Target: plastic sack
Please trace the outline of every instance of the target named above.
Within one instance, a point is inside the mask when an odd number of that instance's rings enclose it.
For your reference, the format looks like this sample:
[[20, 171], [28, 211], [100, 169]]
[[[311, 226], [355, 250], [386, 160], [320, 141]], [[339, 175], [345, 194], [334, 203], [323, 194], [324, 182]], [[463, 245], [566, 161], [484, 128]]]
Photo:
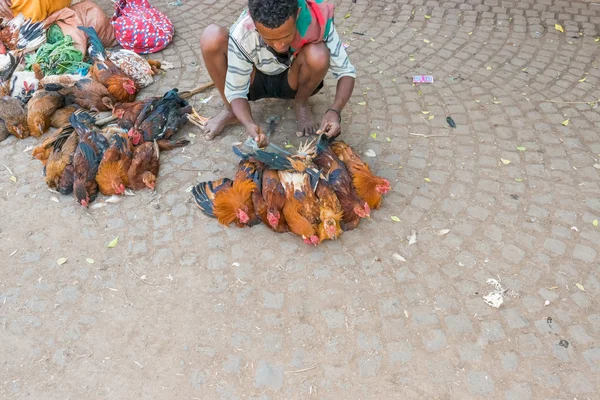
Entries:
[[111, 21], [115, 31], [115, 36], [120, 45], [124, 48], [135, 52], [139, 54], [144, 54], [157, 52], [163, 49], [172, 41], [174, 33], [174, 26], [165, 14], [152, 7], [147, 0], [117, 0], [115, 3], [115, 11]]

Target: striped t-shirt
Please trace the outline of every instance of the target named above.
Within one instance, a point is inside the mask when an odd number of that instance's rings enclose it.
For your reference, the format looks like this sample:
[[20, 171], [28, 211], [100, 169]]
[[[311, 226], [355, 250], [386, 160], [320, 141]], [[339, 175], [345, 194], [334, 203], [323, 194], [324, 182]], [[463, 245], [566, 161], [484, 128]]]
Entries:
[[356, 70], [350, 61], [333, 23], [333, 6], [326, 3], [321, 0], [298, 0], [300, 11], [296, 22], [297, 34], [292, 46], [290, 57], [278, 57], [264, 42], [258, 32], [247, 10], [245, 10], [231, 28], [229, 32], [228, 55], [228, 68], [226, 77], [225, 92], [226, 99], [230, 102], [238, 98], [247, 98], [249, 90], [253, 67], [267, 75], [279, 75], [289, 68], [295, 56], [304, 44], [324, 41], [330, 52], [330, 70], [336, 79], [346, 76], [356, 77]]

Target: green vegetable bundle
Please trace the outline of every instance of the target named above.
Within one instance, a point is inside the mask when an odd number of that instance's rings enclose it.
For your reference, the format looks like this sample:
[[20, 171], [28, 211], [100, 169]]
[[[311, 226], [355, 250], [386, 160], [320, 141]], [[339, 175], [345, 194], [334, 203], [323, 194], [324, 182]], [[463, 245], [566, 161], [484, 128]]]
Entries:
[[30, 54], [26, 56], [26, 69], [31, 71], [34, 64], [39, 64], [45, 75], [50, 75], [73, 74], [87, 70], [91, 65], [83, 62], [84, 56], [79, 50], [75, 49], [73, 39], [68, 35], [64, 35], [58, 25], [52, 25], [47, 33], [47, 42], [39, 48], [35, 54]]

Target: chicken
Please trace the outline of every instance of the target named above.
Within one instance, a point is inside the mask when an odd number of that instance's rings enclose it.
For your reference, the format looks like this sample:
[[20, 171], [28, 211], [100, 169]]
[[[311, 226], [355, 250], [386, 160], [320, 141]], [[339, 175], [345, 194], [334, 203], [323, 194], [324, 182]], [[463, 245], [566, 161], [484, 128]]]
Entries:
[[134, 101], [138, 91], [138, 89], [134, 81], [125, 75], [114, 62], [110, 60], [98, 35], [93, 27], [88, 27], [78, 26], [78, 28], [87, 34], [89, 41], [89, 54], [94, 62], [90, 71], [91, 77], [105, 86], [113, 97], [120, 102], [130, 102]]
[[257, 204], [263, 208], [263, 210], [256, 210], [257, 214], [262, 218], [264, 224], [276, 232], [282, 233], [288, 231], [288, 227], [282, 211], [286, 201], [286, 196], [285, 191], [282, 185], [277, 171], [269, 169], [264, 169], [262, 179], [262, 194], [263, 204], [259, 201], [255, 202], [255, 209]]
[[352, 180], [350, 175], [344, 164], [337, 158], [330, 148], [329, 141], [325, 134], [319, 136], [316, 148], [317, 155], [314, 161], [321, 171], [327, 175], [327, 180], [331, 185], [339, 201], [343, 211], [341, 226], [344, 231], [352, 230], [358, 226], [360, 219], [370, 217], [370, 209], [368, 204], [359, 198], [352, 184]]
[[279, 177], [286, 194], [286, 200], [283, 209], [283, 213], [290, 231], [301, 236], [305, 243], [311, 245], [318, 245], [320, 242], [317, 232], [317, 228], [319, 217], [319, 205], [310, 184], [309, 175], [304, 173], [285, 171], [279, 171]]
[[133, 80], [138, 88], [145, 88], [154, 82], [153, 78], [154, 74], [152, 67], [146, 59], [134, 52], [129, 50], [121, 49], [116, 51], [109, 51], [108, 56], [109, 60], [113, 62], [122, 72], [126, 76]]
[[54, 128], [58, 129], [70, 124], [69, 119], [70, 117], [79, 107], [75, 105], [70, 105], [65, 107], [64, 107], [57, 110], [51, 115], [50, 120], [50, 126]]
[[45, 41], [46, 37], [43, 22], [34, 22], [30, 20], [26, 20], [21, 13], [18, 16], [9, 21], [6, 25], [0, 32], [0, 84], [9, 81], [18, 66], [21, 62], [25, 53], [33, 51]]
[[11, 96], [16, 98], [20, 100], [24, 106], [30, 100], [34, 93], [38, 88], [38, 80], [36, 77], [35, 72], [27, 71], [15, 71], [10, 82], [10, 86], [9, 91]]
[[389, 180], [374, 175], [367, 164], [360, 159], [356, 152], [348, 145], [342, 141], [336, 141], [331, 144], [331, 149], [335, 154], [346, 166], [352, 178], [353, 185], [358, 195], [362, 200], [366, 201], [371, 209], [379, 209], [381, 204], [382, 196], [388, 192], [391, 188]]
[[231, 189], [233, 182], [231, 179], [223, 178], [215, 181], [201, 182], [192, 189], [192, 194], [197, 205], [205, 215], [216, 219], [213, 208], [216, 195], [220, 190]]
[[[192, 108], [186, 101], [179, 97], [177, 89], [172, 89], [161, 98], [153, 100], [144, 107], [140, 113], [133, 127], [129, 132], [129, 136], [135, 146], [145, 141], [150, 141], [157, 140], [161, 150], [168, 150], [165, 147], [165, 141], [175, 134], [180, 127], [187, 121], [187, 114], [191, 112]], [[187, 142], [188, 141], [179, 141], [182, 143]]]
[[73, 129], [70, 124], [69, 124], [59, 129], [55, 130], [53, 133], [46, 137], [42, 144], [34, 148], [32, 152], [32, 157], [39, 160], [45, 166], [49, 157], [54, 151], [55, 143], [58, 141], [62, 141], [57, 145], [62, 147], [62, 142], [64, 142], [70, 135], [73, 131]]
[[106, 88], [101, 84], [89, 78], [82, 78], [77, 75], [72, 76], [68, 75], [63, 79], [52, 82], [43, 83], [47, 78], [42, 81], [46, 91], [50, 91], [57, 92], [65, 96], [65, 100], [67, 104], [71, 104], [75, 103], [79, 106], [88, 110], [98, 112], [111, 110], [115, 101]]
[[132, 162], [133, 147], [125, 133], [123, 136], [116, 134], [111, 137], [111, 143], [109, 148], [104, 152], [103, 157], [100, 163], [96, 177], [96, 181], [102, 194], [110, 196], [115, 194], [119, 195], [125, 193], [125, 187], [129, 184], [128, 171]]
[[52, 189], [58, 190], [63, 194], [68, 194], [73, 190], [72, 174], [73, 166], [65, 173], [66, 168], [72, 164], [74, 154], [79, 142], [79, 136], [71, 127], [62, 132], [62, 134], [51, 146], [52, 152], [49, 156], [45, 165], [46, 176], [45, 178], [47, 186]]
[[317, 186], [315, 193], [319, 201], [320, 213], [320, 221], [318, 227], [318, 233], [320, 241], [327, 240], [335, 240], [341, 235], [342, 231], [340, 224], [343, 214], [341, 206], [337, 197], [331, 185], [324, 179], [320, 179]]
[[0, 125], [7, 130], [7, 132], [20, 139], [25, 138], [29, 136], [29, 130], [27, 122], [27, 116], [21, 102], [13, 97], [5, 96], [0, 99]]
[[79, 136], [79, 142], [73, 160], [74, 174], [73, 191], [77, 202], [86, 208], [95, 198], [98, 191], [98, 185], [95, 180], [104, 152], [108, 149], [109, 145], [107, 140], [97, 128], [88, 125], [86, 120], [93, 118], [86, 113], [80, 113], [71, 115], [71, 124], [75, 129]]
[[38, 137], [47, 131], [50, 126], [50, 118], [53, 113], [64, 105], [64, 98], [60, 93], [51, 91], [41, 90], [37, 90], [27, 105], [27, 122], [30, 134], [33, 136]]
[[139, 190], [147, 187], [152, 190], [155, 190], [155, 183], [159, 170], [159, 149], [157, 144], [152, 142], [145, 142], [135, 148], [130, 166], [128, 172], [128, 187], [135, 190]]
[[145, 106], [157, 98], [149, 98], [149, 99], [127, 103], [117, 103], [113, 106], [112, 113], [113, 116], [118, 119], [117, 124], [121, 127], [125, 129], [130, 130], [134, 125], [138, 117]]

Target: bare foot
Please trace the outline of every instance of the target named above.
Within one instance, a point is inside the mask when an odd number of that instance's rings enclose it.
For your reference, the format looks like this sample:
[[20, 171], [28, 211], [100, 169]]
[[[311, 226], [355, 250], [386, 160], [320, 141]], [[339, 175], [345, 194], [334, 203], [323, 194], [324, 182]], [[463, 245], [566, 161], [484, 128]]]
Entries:
[[316, 124], [309, 106], [308, 103], [295, 102], [295, 109], [297, 120], [298, 129], [297, 134], [298, 137], [307, 136], [315, 134], [318, 128]]
[[222, 132], [225, 127], [239, 123], [237, 119], [231, 110], [224, 110], [214, 117], [210, 118], [206, 125], [204, 129], [205, 135], [205, 140], [211, 140]]

